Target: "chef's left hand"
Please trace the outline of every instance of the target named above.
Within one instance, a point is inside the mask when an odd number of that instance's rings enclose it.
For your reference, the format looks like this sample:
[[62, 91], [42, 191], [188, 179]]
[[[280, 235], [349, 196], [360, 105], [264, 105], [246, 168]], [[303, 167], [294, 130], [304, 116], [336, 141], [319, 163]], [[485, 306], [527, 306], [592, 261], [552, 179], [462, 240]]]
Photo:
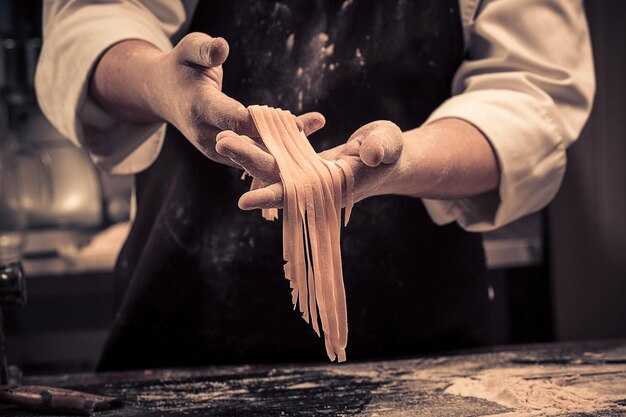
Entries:
[[[321, 157], [328, 160], [344, 159], [351, 167], [354, 175], [354, 201], [357, 202], [371, 196], [395, 193], [394, 178], [400, 169], [400, 163], [404, 141], [402, 132], [398, 126], [389, 121], [382, 120], [370, 123], [360, 128], [352, 134], [347, 143], [320, 153]], [[230, 158], [254, 177], [262, 181], [266, 186], [246, 193], [239, 199], [239, 208], [246, 210], [265, 208], [283, 208], [283, 188], [275, 158], [250, 138], [227, 131], [218, 134], [216, 150], [222, 155]], [[344, 200], [345, 205], [345, 182], [344, 185]]]

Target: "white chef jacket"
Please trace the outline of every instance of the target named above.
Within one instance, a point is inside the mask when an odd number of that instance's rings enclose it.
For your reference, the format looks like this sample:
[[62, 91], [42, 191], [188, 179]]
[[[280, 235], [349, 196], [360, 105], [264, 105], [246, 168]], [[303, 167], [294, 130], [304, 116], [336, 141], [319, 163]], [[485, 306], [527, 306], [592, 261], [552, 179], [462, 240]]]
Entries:
[[[593, 62], [588, 29], [581, 0], [459, 0], [467, 55], [455, 76], [451, 88], [452, 96], [433, 112], [425, 123], [448, 117], [464, 119], [481, 130], [494, 149], [501, 171], [499, 189], [474, 197], [451, 200], [423, 199], [432, 220], [442, 225], [454, 221], [467, 230], [485, 231], [497, 228], [545, 207], [555, 195], [563, 178], [566, 162], [566, 150], [577, 138], [590, 113], [595, 89]], [[185, 31], [197, 2], [193, 0], [132, 0], [105, 2], [94, 0], [45, 0], [43, 22], [44, 42], [36, 74], [37, 97], [44, 113], [57, 129], [77, 145], [86, 147], [96, 165], [111, 173], [130, 174], [145, 170], [156, 159], [163, 143], [166, 123], [144, 124], [130, 123], [113, 118], [89, 99], [87, 92], [90, 75], [99, 57], [113, 44], [126, 39], [142, 39], [168, 52]], [[124, 138], [123, 146], [104, 151], [91, 143], [106, 143], [107, 138]], [[84, 136], [87, 129], [97, 140]]]

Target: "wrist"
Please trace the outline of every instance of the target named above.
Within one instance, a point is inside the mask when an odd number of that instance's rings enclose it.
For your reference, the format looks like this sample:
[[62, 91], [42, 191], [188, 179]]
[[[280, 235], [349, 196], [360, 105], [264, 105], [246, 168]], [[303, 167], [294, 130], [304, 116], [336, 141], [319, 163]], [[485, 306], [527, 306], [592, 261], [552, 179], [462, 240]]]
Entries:
[[386, 193], [391, 194], [419, 197], [428, 189], [431, 182], [429, 173], [426, 169], [425, 156], [427, 153], [424, 146], [429, 142], [421, 140], [424, 133], [420, 128], [403, 132], [403, 150], [398, 161], [393, 168], [393, 172], [389, 176], [384, 188]]
[[140, 90], [141, 100], [146, 109], [152, 116], [160, 121], [173, 123], [173, 109], [178, 108], [174, 101], [181, 92], [170, 92], [172, 84], [172, 71], [168, 60], [169, 54], [158, 50], [156, 51], [146, 52], [143, 61], [144, 69]]
[[465, 120], [449, 118], [436, 121], [430, 124], [404, 133], [404, 149], [397, 168], [397, 181], [395, 193], [415, 197], [442, 199], [452, 199], [469, 197], [497, 189], [500, 173], [496, 156], [487, 138], [475, 127]]

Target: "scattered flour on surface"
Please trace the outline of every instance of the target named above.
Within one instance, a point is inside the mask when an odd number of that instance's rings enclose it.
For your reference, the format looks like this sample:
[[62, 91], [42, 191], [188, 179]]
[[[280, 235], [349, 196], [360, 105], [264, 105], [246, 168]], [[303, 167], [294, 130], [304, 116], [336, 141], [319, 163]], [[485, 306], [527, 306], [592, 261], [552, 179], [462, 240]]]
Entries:
[[557, 415], [569, 412], [586, 412], [590, 413], [609, 408], [614, 405], [602, 396], [594, 392], [578, 387], [566, 386], [562, 380], [540, 379], [525, 379], [514, 374], [520, 371], [510, 372], [506, 369], [495, 369], [481, 372], [470, 378], [456, 378], [451, 381], [451, 385], [446, 388], [444, 393], [448, 394], [479, 398], [496, 403], [514, 409], [515, 413], [507, 413], [506, 416], [530, 416], [539, 415], [544, 416]]
[[355, 58], [356, 58], [358, 63], [360, 66], [364, 66], [365, 64], [365, 59], [359, 47], [355, 51]]
[[294, 33], [291, 33], [288, 37], [286, 41], [286, 47], [288, 51], [291, 51], [293, 48], [295, 41], [295, 37]]
[[334, 50], [334, 44], [331, 44], [327, 46], [322, 46], [320, 50], [322, 56], [330, 56], [333, 54]]
[[309, 389], [316, 388], [320, 387], [320, 385], [315, 383], [309, 382], [303, 382], [305, 383], [300, 383], [288, 386], [287, 389], [291, 390], [294, 389]]
[[301, 89], [298, 93], [298, 111], [302, 112], [301, 111], [303, 110], [303, 103], [304, 95], [302, 90]]

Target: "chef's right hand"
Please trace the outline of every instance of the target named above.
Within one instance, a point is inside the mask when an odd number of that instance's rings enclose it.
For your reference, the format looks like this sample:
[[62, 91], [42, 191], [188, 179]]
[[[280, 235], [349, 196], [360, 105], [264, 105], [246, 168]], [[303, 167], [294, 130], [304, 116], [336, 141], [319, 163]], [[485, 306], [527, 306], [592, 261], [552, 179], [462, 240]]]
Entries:
[[[217, 153], [215, 149], [217, 133], [226, 130], [258, 139], [258, 132], [247, 108], [222, 92], [223, 64], [228, 56], [229, 48], [228, 43], [222, 38], [213, 38], [203, 33], [196, 32], [185, 36], [170, 53], [165, 54], [162, 59], [162, 64], [157, 69], [157, 84], [152, 87], [155, 94], [154, 106], [158, 106], [155, 111], [179, 129], [191, 143], [209, 158], [217, 162], [238, 167], [232, 160]], [[297, 117], [296, 122], [300, 129], [313, 131], [322, 126], [324, 122], [322, 114], [311, 112]]]
[[[155, 123], [166, 121], [178, 128], [194, 146], [210, 159], [220, 163], [237, 166], [231, 159], [222, 156], [215, 151], [215, 136], [221, 131], [231, 131], [257, 139], [258, 134], [248, 110], [240, 103], [222, 92], [222, 66], [228, 55], [228, 44], [224, 39], [211, 37], [202, 33], [191, 33], [183, 38], [171, 52], [165, 52], [148, 42], [140, 40], [127, 40], [114, 45], [105, 52], [97, 64], [91, 80], [89, 94], [109, 114], [121, 120], [136, 123]], [[323, 125], [323, 115], [314, 112], [299, 116], [296, 121], [301, 130], [315, 130]], [[114, 153], [117, 147], [126, 145], [109, 138], [103, 142], [97, 141], [98, 135], [89, 135], [96, 140], [86, 145], [97, 153], [106, 154]]]
[[256, 128], [248, 111], [241, 103], [229, 97], [221, 91], [223, 74], [222, 65], [228, 56], [229, 48], [228, 43], [222, 38], [213, 38], [203, 33], [196, 32], [187, 35], [178, 43], [172, 51], [163, 55], [160, 63], [152, 72], [151, 88], [153, 111], [172, 124], [197, 148], [209, 158], [220, 163], [233, 164], [215, 151], [215, 137], [221, 130], [230, 130], [250, 136], [257, 136]]

